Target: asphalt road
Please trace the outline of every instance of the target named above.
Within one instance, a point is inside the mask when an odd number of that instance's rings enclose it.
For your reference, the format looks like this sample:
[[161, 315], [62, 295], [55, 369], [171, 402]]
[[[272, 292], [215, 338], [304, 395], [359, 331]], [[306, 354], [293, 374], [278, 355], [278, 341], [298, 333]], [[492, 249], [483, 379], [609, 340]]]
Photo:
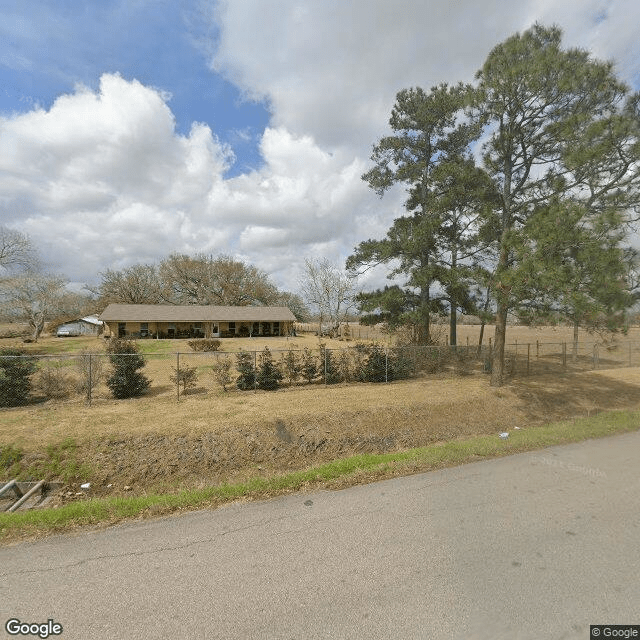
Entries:
[[529, 639], [589, 639], [589, 624], [640, 624], [640, 433], [564, 446], [338, 491], [295, 495], [260, 503], [236, 504], [221, 509], [123, 525], [100, 531], [57, 537], [0, 549], [0, 637], [10, 637], [4, 623], [11, 618], [30, 623], [53, 621], [63, 626], [64, 639], [330, 638]]

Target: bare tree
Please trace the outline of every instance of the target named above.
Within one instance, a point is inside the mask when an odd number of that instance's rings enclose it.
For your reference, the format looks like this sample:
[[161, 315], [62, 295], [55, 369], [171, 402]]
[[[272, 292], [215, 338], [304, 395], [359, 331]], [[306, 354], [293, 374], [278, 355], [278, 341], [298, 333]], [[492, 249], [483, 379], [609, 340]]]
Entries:
[[356, 291], [353, 279], [326, 258], [321, 260], [305, 259], [305, 274], [300, 284], [303, 297], [306, 301], [320, 316], [320, 324], [326, 321], [330, 324], [332, 334], [337, 332], [341, 322], [345, 321], [348, 313], [353, 307]]
[[103, 281], [96, 287], [85, 287], [99, 297], [100, 303], [105, 305], [111, 303], [146, 304], [158, 304], [166, 301], [166, 291], [159, 277], [158, 268], [155, 264], [137, 264], [119, 271], [109, 269], [99, 273]]
[[46, 323], [58, 313], [65, 300], [65, 289], [66, 281], [60, 277], [34, 272], [28, 272], [3, 280], [2, 303], [8, 314], [18, 320], [27, 322], [32, 332], [32, 340], [37, 341]]
[[178, 304], [225, 305], [234, 306], [259, 305], [272, 305], [278, 302], [279, 292], [266, 273], [256, 267], [223, 255], [215, 257], [199, 254], [193, 257], [181, 254], [173, 254], [160, 264], [160, 278], [167, 287], [171, 301]]
[[19, 232], [4, 226], [0, 226], [0, 272], [4, 270], [12, 270], [18, 268], [29, 270], [35, 268], [38, 262], [36, 253], [28, 236]]

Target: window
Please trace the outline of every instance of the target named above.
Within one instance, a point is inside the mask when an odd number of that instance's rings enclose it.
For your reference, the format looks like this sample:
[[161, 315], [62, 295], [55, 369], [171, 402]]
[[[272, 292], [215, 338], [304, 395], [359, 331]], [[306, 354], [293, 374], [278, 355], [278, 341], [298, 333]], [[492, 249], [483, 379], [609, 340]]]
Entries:
[[229, 322], [229, 332], [235, 333], [236, 329], [236, 323], [234, 322]]

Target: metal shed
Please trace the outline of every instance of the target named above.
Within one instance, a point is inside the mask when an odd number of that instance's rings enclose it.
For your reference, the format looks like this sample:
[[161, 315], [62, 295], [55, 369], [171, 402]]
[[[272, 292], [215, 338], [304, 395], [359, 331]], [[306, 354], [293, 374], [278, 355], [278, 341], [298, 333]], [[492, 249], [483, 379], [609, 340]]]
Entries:
[[102, 320], [98, 319], [97, 316], [88, 316], [60, 325], [58, 328], [56, 333], [57, 337], [97, 336], [102, 333], [104, 324]]

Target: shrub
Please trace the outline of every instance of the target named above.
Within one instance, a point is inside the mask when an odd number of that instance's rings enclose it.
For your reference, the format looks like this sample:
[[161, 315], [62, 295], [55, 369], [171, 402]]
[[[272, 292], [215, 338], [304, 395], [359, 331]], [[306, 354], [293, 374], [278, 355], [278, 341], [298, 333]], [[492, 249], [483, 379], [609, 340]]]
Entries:
[[217, 358], [215, 363], [212, 367], [212, 371], [214, 379], [222, 388], [226, 393], [227, 389], [227, 385], [232, 383], [231, 369], [232, 363], [229, 357], [223, 357], [221, 358]]
[[431, 346], [421, 350], [421, 368], [427, 373], [437, 373], [442, 371], [448, 363], [450, 358], [450, 351], [449, 347]]
[[316, 358], [307, 347], [304, 347], [302, 355], [301, 372], [303, 377], [306, 379], [308, 383], [312, 383], [318, 374], [318, 364]]
[[115, 398], [121, 399], [140, 396], [145, 392], [149, 385], [149, 380], [139, 371], [145, 364], [144, 358], [139, 354], [137, 345], [133, 341], [122, 338], [111, 338], [107, 345], [107, 352], [114, 371], [106, 381]]
[[473, 359], [469, 352], [468, 348], [463, 347], [459, 347], [455, 352], [454, 361], [454, 368], [457, 375], [463, 376], [470, 375], [472, 372]]
[[283, 358], [283, 362], [284, 370], [289, 381], [290, 386], [298, 380], [302, 372], [302, 367], [298, 356], [294, 350], [290, 348]]
[[252, 354], [244, 351], [241, 351], [236, 354], [236, 368], [239, 374], [236, 380], [236, 385], [239, 389], [243, 390], [254, 389], [256, 382], [256, 372], [254, 364], [254, 358]]
[[340, 382], [340, 374], [332, 356], [331, 350], [326, 349], [325, 344], [320, 344], [320, 366], [321, 374], [324, 379], [325, 384], [335, 384]]
[[0, 349], [0, 406], [6, 407], [23, 405], [27, 403], [31, 387], [31, 376], [37, 369], [35, 358], [26, 354], [24, 350], [12, 348]]
[[75, 379], [67, 372], [63, 369], [52, 364], [49, 364], [38, 371], [34, 378], [33, 387], [47, 398], [54, 399], [64, 399], [69, 397], [72, 393], [75, 386]]
[[195, 388], [198, 379], [197, 368], [183, 365], [179, 368], [175, 367], [173, 368], [174, 374], [170, 378], [171, 382], [172, 382], [179, 387], [182, 386], [183, 394], [187, 393], [188, 389]]
[[100, 383], [104, 376], [104, 359], [102, 354], [86, 350], [80, 352], [76, 365], [76, 370], [79, 375], [77, 382], [77, 389], [79, 393], [89, 394], [89, 391], [94, 389]]
[[390, 350], [389, 355], [391, 373], [394, 380], [406, 379], [414, 376], [415, 366], [410, 347], [397, 347]]
[[347, 348], [339, 352], [336, 364], [340, 379], [345, 382], [351, 382], [353, 378], [352, 360], [350, 352]]
[[379, 345], [374, 344], [367, 347], [367, 356], [359, 373], [360, 379], [365, 382], [384, 382], [393, 378], [389, 375], [387, 354]]
[[273, 361], [272, 355], [268, 347], [265, 347], [259, 357], [259, 363], [256, 381], [259, 388], [266, 390], [273, 390], [277, 389], [283, 376], [277, 365]]
[[221, 345], [221, 341], [217, 339], [206, 339], [196, 339], [188, 341], [187, 343], [190, 348], [195, 351], [202, 352], [213, 352], [218, 351]]

